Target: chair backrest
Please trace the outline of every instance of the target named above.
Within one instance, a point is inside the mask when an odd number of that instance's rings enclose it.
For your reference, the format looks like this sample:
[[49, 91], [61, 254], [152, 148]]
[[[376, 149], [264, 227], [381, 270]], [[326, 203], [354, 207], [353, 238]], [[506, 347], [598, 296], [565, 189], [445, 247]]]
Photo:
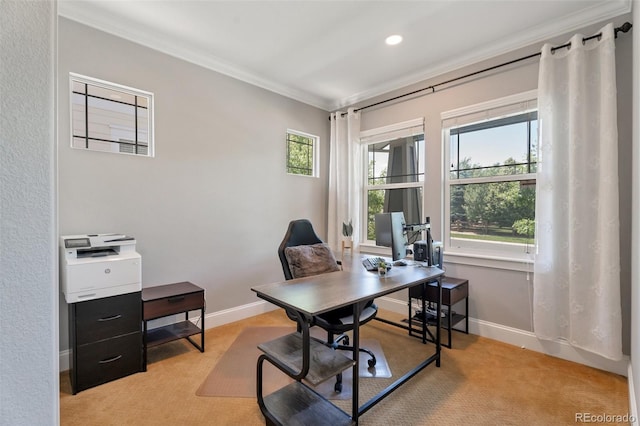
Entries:
[[294, 246], [318, 244], [323, 242], [316, 234], [310, 221], [306, 219], [298, 219], [290, 222], [286, 233], [278, 249], [278, 253], [282, 266], [286, 281], [294, 278], [289, 267], [289, 265], [285, 255], [285, 248]]

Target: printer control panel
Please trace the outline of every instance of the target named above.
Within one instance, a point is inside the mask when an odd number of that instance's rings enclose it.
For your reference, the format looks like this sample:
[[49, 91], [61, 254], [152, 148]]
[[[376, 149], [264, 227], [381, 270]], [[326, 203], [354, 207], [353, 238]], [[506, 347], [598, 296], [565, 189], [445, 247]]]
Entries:
[[70, 238], [64, 239], [64, 244], [65, 248], [72, 248], [70, 249], [79, 248], [87, 248], [91, 247], [90, 243], [90, 239], [88, 237], [86, 238], [82, 237], [84, 238]]

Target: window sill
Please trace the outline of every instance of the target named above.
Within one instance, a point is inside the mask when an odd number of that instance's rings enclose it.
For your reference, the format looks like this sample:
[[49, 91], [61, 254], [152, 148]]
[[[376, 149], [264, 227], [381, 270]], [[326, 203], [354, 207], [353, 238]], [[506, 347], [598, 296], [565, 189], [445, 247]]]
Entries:
[[369, 244], [361, 243], [359, 246], [359, 252], [364, 254], [368, 254], [382, 256], [391, 257], [391, 252], [390, 248], [387, 248]]
[[523, 256], [518, 258], [495, 255], [475, 253], [445, 251], [443, 257], [445, 263], [484, 267], [488, 268], [509, 270], [525, 272], [532, 272], [534, 262], [532, 258]]
[[[443, 258], [445, 264], [456, 264], [506, 270], [526, 272], [532, 272], [534, 263], [533, 259], [525, 256], [519, 257], [511, 257], [481, 253], [477, 253], [457, 251], [444, 251]], [[359, 249], [360, 253], [389, 257], [391, 254], [389, 249], [367, 244], [360, 244]]]

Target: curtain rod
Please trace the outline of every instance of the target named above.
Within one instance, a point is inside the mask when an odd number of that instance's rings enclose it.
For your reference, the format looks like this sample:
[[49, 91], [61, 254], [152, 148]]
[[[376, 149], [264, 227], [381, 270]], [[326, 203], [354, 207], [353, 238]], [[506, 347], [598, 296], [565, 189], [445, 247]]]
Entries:
[[[355, 109], [354, 112], [360, 111], [366, 109], [399, 99], [419, 93], [424, 91], [431, 90], [431, 93], [435, 93], [435, 88], [444, 85], [487, 72], [509, 65], [536, 57], [541, 56], [542, 52], [538, 52], [526, 56], [493, 66], [451, 79], [420, 89], [401, 95], [397, 96]], [[617, 38], [619, 32], [626, 33], [632, 29], [632, 24], [626, 21], [624, 24], [614, 29], [615, 38]], [[551, 51], [554, 52], [559, 49], [571, 47], [571, 42], [552, 48]], [[594, 38], [601, 38], [602, 32], [588, 37], [583, 38], [583, 43]], [[342, 117], [348, 113], [341, 113]]]

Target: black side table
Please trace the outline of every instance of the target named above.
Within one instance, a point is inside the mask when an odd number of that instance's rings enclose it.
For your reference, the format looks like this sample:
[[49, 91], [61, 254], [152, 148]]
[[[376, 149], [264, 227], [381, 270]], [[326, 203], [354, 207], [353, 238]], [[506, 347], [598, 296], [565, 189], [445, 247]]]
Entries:
[[[452, 340], [452, 330], [460, 331], [468, 335], [469, 329], [468, 309], [469, 311], [468, 297], [469, 283], [467, 279], [463, 279], [444, 276], [442, 279], [442, 307], [445, 308], [445, 317], [442, 317], [441, 326], [447, 330], [448, 338], [447, 342], [441, 342], [444, 347], [451, 348]], [[422, 312], [412, 313], [411, 299], [417, 299], [422, 301], [422, 290], [419, 286], [409, 289], [409, 314], [412, 324], [422, 326]], [[426, 302], [433, 303], [437, 303], [438, 294], [437, 289], [437, 283], [429, 283], [426, 287], [426, 291], [424, 297]], [[464, 314], [453, 312], [452, 306], [464, 300], [465, 308]], [[435, 326], [435, 318], [431, 315], [427, 314], [427, 324]], [[461, 322], [463, 319], [465, 324], [464, 331], [452, 327]]]
[[[205, 301], [203, 289], [189, 282], [181, 282], [172, 284], [142, 288], [142, 317], [144, 326], [143, 333], [143, 371], [146, 371], [147, 363], [147, 348], [179, 339], [185, 338], [203, 353], [205, 341], [204, 333], [205, 329], [204, 321]], [[147, 323], [151, 320], [185, 312], [185, 320], [180, 322], [148, 330]], [[200, 328], [189, 320], [189, 311], [200, 310]], [[190, 336], [200, 334], [200, 344], [197, 344]]]

